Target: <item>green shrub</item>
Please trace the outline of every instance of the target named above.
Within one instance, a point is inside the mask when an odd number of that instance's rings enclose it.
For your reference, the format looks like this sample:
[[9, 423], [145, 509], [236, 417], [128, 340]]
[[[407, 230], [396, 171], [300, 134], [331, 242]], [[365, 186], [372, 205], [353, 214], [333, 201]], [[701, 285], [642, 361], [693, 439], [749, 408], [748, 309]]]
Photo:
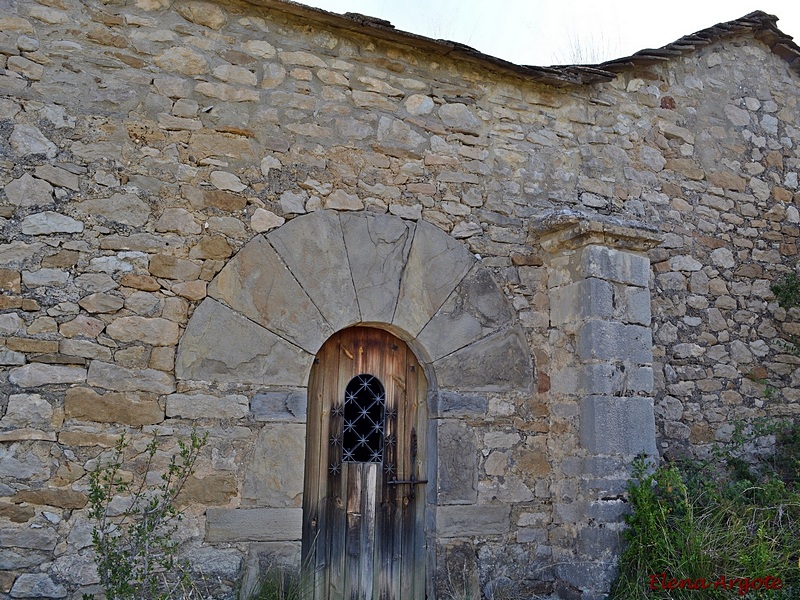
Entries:
[[[107, 600], [165, 600], [192, 595], [187, 565], [177, 559], [178, 544], [174, 537], [181, 515], [175, 505], [176, 498], [193, 472], [195, 463], [207, 441], [207, 434], [201, 437], [193, 430], [189, 443], [178, 441], [179, 452], [172, 457], [158, 484], [153, 487], [147, 484], [158, 448], [155, 433], [145, 452], [146, 463], [137, 480], [126, 482], [122, 476], [126, 450], [129, 445], [124, 435], [120, 436], [109, 462], [100, 465], [90, 473], [89, 516], [94, 523], [93, 542], [100, 580]], [[114, 509], [112, 503], [117, 496], [127, 497], [126, 508], [120, 511]]]
[[[799, 426], [782, 427], [774, 453], [748, 463], [742, 450], [770, 428], [758, 425], [747, 436], [743, 425], [738, 425], [730, 445], [718, 448], [707, 461], [690, 461], [656, 467], [643, 458], [636, 459], [628, 489], [631, 512], [626, 518], [625, 547], [620, 559], [618, 576], [610, 597], [627, 600], [661, 598], [729, 598], [738, 593], [752, 591], [756, 580], [760, 580], [759, 588], [775, 586], [780, 577], [781, 590], [757, 590], [764, 598], [800, 598], [800, 491], [797, 478], [797, 462], [800, 457]], [[671, 579], [676, 586], [683, 580], [683, 587], [665, 590]]]

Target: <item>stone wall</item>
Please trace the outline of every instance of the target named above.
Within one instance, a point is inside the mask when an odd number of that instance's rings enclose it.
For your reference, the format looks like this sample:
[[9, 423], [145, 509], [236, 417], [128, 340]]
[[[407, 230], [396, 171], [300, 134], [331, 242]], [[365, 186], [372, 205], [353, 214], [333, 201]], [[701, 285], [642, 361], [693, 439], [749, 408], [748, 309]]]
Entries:
[[[145, 0], [104, 4], [66, 0], [10, 1], [0, 15], [0, 597], [77, 597], [96, 583], [86, 509], [87, 473], [125, 430], [139, 449], [155, 431], [167, 453], [196, 424], [211, 435], [193, 483], [180, 538], [198, 571], [217, 582], [220, 598], [233, 589], [247, 561], [296, 553], [297, 539], [276, 531], [272, 541], [235, 534], [220, 538], [205, 520], [222, 523], [233, 509], [269, 497], [270, 507], [290, 511], [302, 503], [287, 474], [298, 461], [275, 461], [272, 446], [286, 447], [284, 432], [305, 422], [303, 389], [286, 385], [282, 391], [219, 384], [200, 389], [175, 377], [175, 352], [191, 317], [209, 292], [209, 284], [245, 244], [307, 213], [365, 211], [434, 225], [475, 255], [503, 292], [537, 365], [532, 391], [522, 394], [457, 388], [435, 395], [437, 435], [450, 441], [442, 459], [461, 475], [452, 491], [443, 490], [436, 569], [464, 563], [481, 590], [513, 582], [526, 591], [596, 598], [612, 571], [627, 461], [649, 443], [605, 446], [596, 439], [610, 410], [635, 421], [644, 437], [657, 433], [659, 453], [697, 451], [730, 435], [733, 418], [798, 415], [795, 362], [776, 342], [797, 329], [769, 292], [771, 281], [794, 267], [798, 230], [798, 81], [784, 60], [748, 34], [734, 35], [651, 67], [625, 70], [611, 83], [550, 87], [492, 68], [248, 4]], [[619, 245], [629, 234], [612, 229], [578, 248], [548, 244], [557, 229], [531, 226], [551, 211], [566, 208], [586, 221], [618, 217], [637, 231], [660, 230], [664, 242]], [[579, 269], [594, 252], [614, 255], [595, 271]], [[622, 279], [615, 264], [630, 270]]]

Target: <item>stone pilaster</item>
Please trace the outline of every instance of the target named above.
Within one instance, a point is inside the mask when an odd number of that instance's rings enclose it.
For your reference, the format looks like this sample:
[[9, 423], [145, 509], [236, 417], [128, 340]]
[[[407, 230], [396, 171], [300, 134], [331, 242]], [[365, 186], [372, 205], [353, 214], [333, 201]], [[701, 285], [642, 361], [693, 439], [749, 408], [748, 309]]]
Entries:
[[546, 255], [552, 349], [552, 415], [566, 424], [560, 447], [567, 452], [560, 457], [564, 479], [555, 484], [553, 500], [559, 531], [552, 543], [556, 563], [559, 591], [563, 596], [586, 599], [603, 597], [613, 576], [624, 507], [623, 495], [631, 461], [638, 454], [656, 455], [654, 414], [650, 298], [650, 264], [645, 251], [659, 243], [660, 237], [655, 229], [640, 223], [570, 211], [556, 211], [532, 224]]

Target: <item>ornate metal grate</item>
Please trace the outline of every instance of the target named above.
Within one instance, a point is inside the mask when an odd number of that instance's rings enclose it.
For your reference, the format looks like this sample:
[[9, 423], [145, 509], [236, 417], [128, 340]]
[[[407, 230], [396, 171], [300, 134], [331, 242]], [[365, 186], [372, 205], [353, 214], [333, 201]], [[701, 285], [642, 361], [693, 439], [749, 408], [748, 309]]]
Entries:
[[382, 462], [383, 455], [385, 424], [385, 388], [378, 378], [368, 374], [361, 374], [353, 378], [345, 388], [341, 441], [343, 462]]

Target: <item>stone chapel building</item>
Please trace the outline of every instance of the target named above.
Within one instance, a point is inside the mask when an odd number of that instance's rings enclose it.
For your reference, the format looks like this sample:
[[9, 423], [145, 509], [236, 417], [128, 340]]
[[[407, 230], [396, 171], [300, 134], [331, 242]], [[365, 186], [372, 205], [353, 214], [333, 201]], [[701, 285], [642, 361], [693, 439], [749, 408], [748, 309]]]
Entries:
[[770, 284], [796, 266], [800, 228], [800, 48], [762, 11], [689, 35], [663, 48], [594, 66], [535, 67], [510, 64], [459, 44], [398, 31], [385, 21], [354, 14], [336, 15], [283, 0], [7, 0], [0, 5], [0, 598], [77, 598], [99, 590], [87, 510], [88, 475], [125, 431], [138, 451], [156, 434], [162, 463], [195, 426], [210, 437], [182, 499], [186, 514], [178, 533], [183, 553], [214, 598], [231, 598], [264, 567], [308, 565], [318, 598], [444, 599], [459, 586], [479, 598], [507, 585], [526, 597], [601, 598], [614, 574], [631, 459], [642, 453], [654, 458], [699, 451], [730, 435], [734, 419], [800, 415], [799, 362], [777, 342], [800, 331], [770, 292]]

